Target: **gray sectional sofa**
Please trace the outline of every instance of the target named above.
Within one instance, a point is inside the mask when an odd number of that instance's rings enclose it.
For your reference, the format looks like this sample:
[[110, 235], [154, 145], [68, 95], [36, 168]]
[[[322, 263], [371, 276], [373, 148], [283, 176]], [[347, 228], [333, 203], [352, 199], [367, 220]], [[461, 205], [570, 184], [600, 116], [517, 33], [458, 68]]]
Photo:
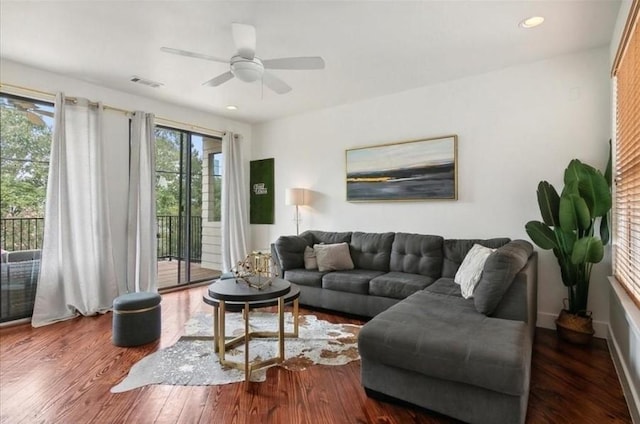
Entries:
[[[362, 383], [369, 396], [398, 399], [472, 423], [521, 423], [525, 422], [529, 389], [531, 350], [536, 320], [537, 300], [537, 255], [528, 241], [499, 238], [484, 240], [462, 239], [445, 239], [439, 236], [417, 234], [307, 231], [297, 236], [281, 236], [271, 247], [281, 276], [300, 286], [300, 304], [373, 318], [363, 326], [358, 338], [362, 370]], [[332, 244], [347, 242], [354, 269], [322, 272], [316, 269], [305, 269], [304, 249], [319, 244]], [[464, 299], [454, 278], [467, 253], [475, 243], [495, 249], [487, 259], [473, 298]]]

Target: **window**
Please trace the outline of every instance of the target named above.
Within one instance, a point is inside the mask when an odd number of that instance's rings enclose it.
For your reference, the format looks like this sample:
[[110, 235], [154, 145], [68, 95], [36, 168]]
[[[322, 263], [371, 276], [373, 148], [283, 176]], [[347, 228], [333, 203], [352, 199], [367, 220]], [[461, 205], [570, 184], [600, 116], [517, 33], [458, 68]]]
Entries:
[[615, 211], [614, 228], [615, 236], [614, 259], [614, 273], [617, 279], [629, 293], [631, 298], [640, 306], [640, 71], [640, 25], [638, 21], [638, 11], [640, 2], [634, 1], [614, 66], [614, 72], [616, 87], [616, 140], [615, 191]]
[[2, 250], [2, 271], [0, 279], [1, 290], [0, 297], [0, 322], [15, 320], [31, 316], [40, 264], [40, 251], [42, 244], [44, 225], [44, 212], [53, 126], [53, 105], [32, 99], [15, 96], [0, 94], [0, 244]]

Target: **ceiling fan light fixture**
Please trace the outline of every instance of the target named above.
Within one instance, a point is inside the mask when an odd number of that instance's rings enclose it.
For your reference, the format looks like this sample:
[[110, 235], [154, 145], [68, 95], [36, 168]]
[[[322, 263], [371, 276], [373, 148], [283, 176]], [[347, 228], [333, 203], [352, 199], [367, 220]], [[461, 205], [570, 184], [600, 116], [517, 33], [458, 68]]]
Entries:
[[260, 59], [255, 58], [251, 60], [236, 56], [237, 57], [232, 58], [231, 65], [231, 71], [235, 77], [245, 82], [252, 82], [261, 79], [264, 71], [264, 67]]
[[520, 28], [528, 29], [536, 27], [540, 25], [544, 22], [545, 18], [541, 16], [533, 16], [522, 20], [519, 24]]

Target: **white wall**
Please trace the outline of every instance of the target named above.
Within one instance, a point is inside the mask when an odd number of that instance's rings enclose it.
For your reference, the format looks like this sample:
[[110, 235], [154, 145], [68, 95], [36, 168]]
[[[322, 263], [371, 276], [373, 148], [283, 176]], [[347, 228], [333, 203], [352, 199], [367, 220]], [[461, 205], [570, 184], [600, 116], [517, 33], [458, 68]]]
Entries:
[[[448, 238], [484, 238], [502, 236], [528, 239], [523, 225], [530, 219], [540, 219], [535, 194], [538, 181], [546, 178], [560, 190], [564, 168], [573, 157], [605, 169], [610, 135], [608, 48], [600, 48], [427, 87], [257, 125], [253, 129], [253, 159], [275, 157], [276, 224], [253, 226], [253, 248], [265, 248], [280, 235], [294, 233], [293, 207], [284, 205], [284, 190], [289, 187], [305, 187], [313, 190], [313, 205], [302, 209], [301, 231], [306, 229], [416, 232], [441, 235]], [[355, 147], [445, 135], [458, 134], [459, 200], [380, 203], [350, 203], [345, 200], [345, 149]], [[539, 292], [539, 325], [551, 328], [566, 295], [555, 259], [549, 252], [542, 252], [540, 259]], [[605, 276], [609, 273], [610, 261], [606, 261], [594, 268], [590, 301], [599, 337], [605, 337], [608, 317], [608, 290]]]
[[[248, 161], [250, 156], [251, 128], [248, 124], [233, 121], [204, 112], [110, 89], [61, 75], [29, 67], [10, 61], [0, 60], [0, 74], [2, 83], [20, 86], [51, 93], [62, 91], [68, 96], [85, 97], [93, 101], [100, 101], [107, 105], [130, 111], [137, 110], [153, 113], [157, 116], [214, 130], [235, 132], [243, 135], [244, 156]], [[126, 246], [126, 212], [129, 151], [128, 140], [128, 119], [125, 114], [107, 110], [105, 114], [105, 137], [108, 142], [106, 148], [110, 211], [112, 219], [113, 240], [115, 248], [115, 259], [120, 285], [125, 281], [125, 258], [122, 246]], [[246, 179], [248, 182], [248, 165]]]

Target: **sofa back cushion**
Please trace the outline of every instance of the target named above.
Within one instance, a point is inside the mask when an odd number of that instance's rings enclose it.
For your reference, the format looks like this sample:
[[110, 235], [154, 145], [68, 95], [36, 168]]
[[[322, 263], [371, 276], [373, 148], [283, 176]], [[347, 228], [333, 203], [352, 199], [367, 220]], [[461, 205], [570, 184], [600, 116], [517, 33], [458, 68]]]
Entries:
[[489, 248], [496, 249], [501, 247], [509, 242], [510, 238], [496, 238], [492, 239], [481, 240], [477, 239], [444, 239], [443, 250], [444, 259], [443, 257], [442, 277], [450, 278], [454, 278], [457, 271], [467, 254], [474, 244], [479, 244]]
[[275, 242], [275, 249], [283, 271], [300, 268], [304, 268], [304, 253], [305, 249], [308, 245], [305, 238], [298, 236], [280, 236]]
[[430, 235], [424, 235], [404, 233], [396, 233], [392, 247], [390, 265], [390, 271], [395, 272], [400, 272], [423, 275], [436, 279], [441, 276], [443, 261], [443, 237]]
[[356, 269], [361, 269], [388, 272], [389, 270], [390, 255], [395, 233], [391, 232], [385, 233], [372, 233], [354, 232], [351, 238], [350, 249], [351, 257], [354, 263]]
[[351, 241], [352, 232], [329, 232], [313, 230], [309, 230], [304, 232], [299, 235], [306, 240], [308, 246], [312, 247], [316, 244], [334, 244], [346, 242], [346, 243], [350, 243]]
[[491, 315], [494, 311], [513, 282], [517, 273], [524, 268], [533, 251], [533, 246], [528, 241], [522, 240], [514, 240], [499, 248], [488, 257], [483, 270], [482, 276], [473, 294], [475, 307], [480, 312], [486, 315]]

